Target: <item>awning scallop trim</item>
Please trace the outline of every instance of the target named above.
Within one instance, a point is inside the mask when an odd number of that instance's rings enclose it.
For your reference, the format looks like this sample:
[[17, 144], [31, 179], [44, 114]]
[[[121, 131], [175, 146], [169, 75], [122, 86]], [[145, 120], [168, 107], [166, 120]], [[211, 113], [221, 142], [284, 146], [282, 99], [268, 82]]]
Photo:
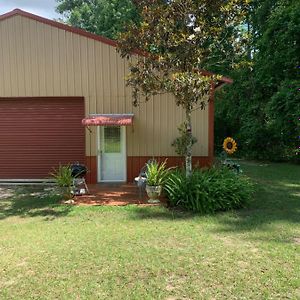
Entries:
[[128, 126], [133, 124], [133, 120], [134, 114], [93, 114], [95, 115], [91, 115], [81, 121], [84, 126]]

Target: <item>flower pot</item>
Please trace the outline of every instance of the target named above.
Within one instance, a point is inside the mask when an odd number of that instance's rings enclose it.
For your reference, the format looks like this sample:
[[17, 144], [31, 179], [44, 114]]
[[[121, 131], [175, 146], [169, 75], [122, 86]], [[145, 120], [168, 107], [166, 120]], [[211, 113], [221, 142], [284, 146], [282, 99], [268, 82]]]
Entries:
[[161, 194], [162, 190], [162, 186], [152, 186], [146, 185], [146, 191], [149, 198], [148, 203], [158, 203], [160, 202], [159, 197]]

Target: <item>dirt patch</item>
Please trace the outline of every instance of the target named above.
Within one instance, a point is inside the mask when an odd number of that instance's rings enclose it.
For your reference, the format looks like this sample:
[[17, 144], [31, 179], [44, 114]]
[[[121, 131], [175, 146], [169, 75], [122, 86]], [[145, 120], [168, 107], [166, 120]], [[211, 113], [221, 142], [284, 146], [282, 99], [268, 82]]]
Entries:
[[96, 200], [94, 196], [83, 196], [77, 197], [78, 196], [74, 197], [74, 202], [70, 204], [82, 206], [125, 206], [129, 205], [148, 206], [159, 206], [164, 204], [162, 203], [157, 203], [153, 204], [147, 203], [147, 201], [132, 199], [122, 199], [122, 198], [118, 200], [112, 198], [111, 200], [107, 199], [97, 199]]
[[13, 197], [15, 194], [15, 189], [10, 187], [0, 187], [0, 200], [3, 199], [3, 200], [6, 199]]
[[292, 242], [298, 245], [300, 245], [300, 237], [296, 237], [295, 238], [294, 237], [292, 241], [294, 241]]

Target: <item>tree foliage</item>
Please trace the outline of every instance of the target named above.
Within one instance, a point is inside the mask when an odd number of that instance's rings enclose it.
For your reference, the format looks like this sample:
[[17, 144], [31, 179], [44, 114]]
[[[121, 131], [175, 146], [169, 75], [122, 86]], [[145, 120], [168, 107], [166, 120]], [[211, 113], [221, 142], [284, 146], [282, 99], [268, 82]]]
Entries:
[[56, 11], [62, 14], [69, 24], [76, 27], [81, 28], [93, 33], [105, 36], [109, 38], [116, 39], [118, 34], [124, 30], [125, 24], [129, 21], [139, 22], [139, 15], [131, 1], [132, 0], [56, 0], [58, 4]]
[[192, 110], [199, 108], [204, 109], [209, 99], [212, 82], [218, 80], [218, 75], [209, 75], [202, 69], [207, 69], [229, 58], [233, 51], [237, 51], [239, 27], [243, 19], [247, 1], [237, 0], [226, 1], [198, 0], [175, 0], [171, 1], [155, 0], [136, 0], [133, 1], [141, 15], [142, 22], [137, 24], [132, 23], [128, 25], [127, 30], [121, 36], [119, 49], [122, 57], [129, 57], [134, 53], [138, 54], [131, 65], [127, 83], [133, 87], [134, 104], [138, 105], [141, 96], [145, 97], [147, 102], [153, 95], [161, 93], [170, 93], [175, 96], [176, 104], [184, 109], [186, 116], [185, 125], [186, 129], [185, 136], [187, 145], [185, 154], [187, 175], [191, 174], [191, 159], [193, 140], [191, 125]]
[[247, 38], [251, 49], [250, 59], [245, 52], [239, 68], [229, 74], [235, 81], [234, 86], [229, 86], [221, 92], [222, 101], [217, 101], [216, 114], [216, 143], [220, 144], [225, 135], [233, 135], [238, 139], [240, 148], [243, 155], [253, 158], [278, 160], [295, 158], [296, 149], [299, 145], [300, 126], [300, 75], [300, 2], [295, 0], [268, 0], [264, 1], [253, 1], [251, 8], [248, 13], [249, 26], [252, 34]]
[[138, 48], [140, 54], [147, 53], [146, 57], [137, 58], [131, 68], [128, 84], [134, 88], [134, 104], [138, 105], [141, 96], [145, 96], [148, 101], [152, 95], [167, 92], [175, 94], [176, 104], [182, 106], [188, 112], [185, 124], [186, 131], [182, 133], [187, 146], [186, 153], [192, 144], [192, 136], [189, 123], [193, 109], [197, 107], [204, 109], [207, 103], [211, 78], [202, 75], [201, 70], [205, 69], [234, 78], [234, 84], [222, 89], [216, 102], [216, 148], [220, 147], [224, 138], [229, 135], [235, 137], [239, 144], [240, 154], [254, 158], [281, 160], [293, 158], [300, 143], [300, 90], [300, 2], [296, 0], [257, 0], [247, 1], [231, 0], [227, 1], [207, 0], [134, 0], [57, 0], [58, 4], [57, 10], [63, 15], [70, 24], [111, 38], [117, 38], [119, 33], [123, 31], [121, 52], [124, 57], [129, 56]]

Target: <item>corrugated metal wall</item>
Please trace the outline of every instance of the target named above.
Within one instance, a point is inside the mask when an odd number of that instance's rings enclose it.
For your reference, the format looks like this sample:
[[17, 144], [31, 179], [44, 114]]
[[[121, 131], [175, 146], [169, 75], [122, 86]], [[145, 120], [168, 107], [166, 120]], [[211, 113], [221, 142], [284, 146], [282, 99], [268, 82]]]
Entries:
[[[127, 128], [127, 156], [169, 156], [176, 155], [170, 144], [178, 134], [177, 127], [183, 120], [184, 115], [181, 109], [176, 106], [171, 96], [165, 95], [154, 97], [153, 101], [141, 104], [138, 108], [133, 107], [130, 88], [126, 87], [124, 79], [128, 72], [128, 66], [127, 61], [120, 58], [114, 47], [92, 39], [38, 22], [22, 16], [16, 16], [0, 21], [0, 97], [63, 96], [84, 96], [86, 115], [90, 113], [135, 113], [134, 126]], [[199, 141], [193, 149], [193, 154], [197, 156], [208, 156], [208, 108], [204, 111], [198, 110], [193, 113], [193, 132]], [[91, 156], [96, 155], [96, 131], [94, 127], [91, 134], [86, 129], [86, 155]]]

